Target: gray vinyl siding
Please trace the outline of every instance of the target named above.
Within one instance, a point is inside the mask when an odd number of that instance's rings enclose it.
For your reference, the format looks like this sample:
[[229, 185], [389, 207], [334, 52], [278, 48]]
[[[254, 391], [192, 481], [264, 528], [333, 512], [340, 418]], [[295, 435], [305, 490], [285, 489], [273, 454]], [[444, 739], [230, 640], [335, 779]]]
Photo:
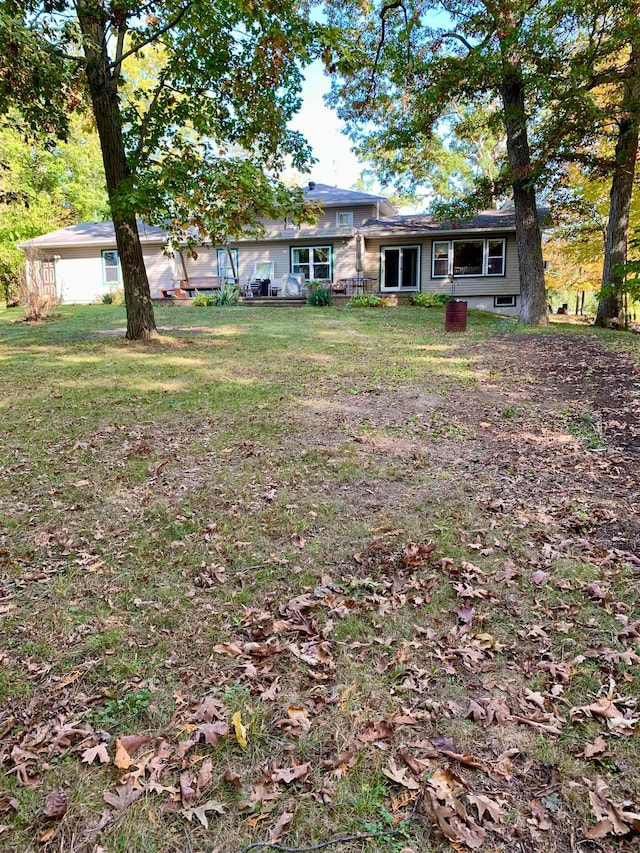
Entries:
[[[449, 239], [497, 239], [506, 238], [505, 265], [505, 273], [501, 276], [455, 277], [455, 296], [510, 295], [518, 295], [520, 291], [517, 248], [515, 236], [497, 233], [492, 235], [480, 234], [455, 235]], [[450, 293], [450, 286], [441, 278], [431, 278], [432, 241], [430, 239], [425, 246], [425, 254], [423, 258], [422, 281], [422, 290], [435, 293]], [[444, 237], [437, 241], [448, 239]]]
[[[376, 206], [370, 204], [362, 205], [344, 206], [328, 208], [320, 214], [316, 224], [309, 226], [302, 224], [301, 229], [308, 227], [315, 229], [335, 228], [337, 224], [337, 212], [353, 212], [353, 227], [356, 228], [360, 226], [368, 219], [375, 218], [376, 214]], [[264, 227], [268, 231], [283, 231], [285, 227], [284, 220], [263, 220]]]
[[[254, 279], [255, 263], [260, 262], [274, 262], [274, 280], [278, 280], [290, 272], [290, 246], [303, 247], [309, 245], [333, 245], [334, 280], [355, 276], [355, 238], [345, 239], [328, 238], [324, 241], [315, 235], [307, 240], [300, 238], [294, 241], [269, 241], [250, 243], [239, 243], [231, 244], [231, 248], [238, 250], [238, 275], [242, 285]], [[215, 248], [201, 246], [196, 248], [197, 256], [196, 260], [184, 257], [188, 276], [217, 276], [217, 256]], [[177, 258], [176, 270], [182, 277], [181, 266]]]
[[[520, 291], [517, 250], [515, 236], [498, 233], [489, 235], [474, 233], [457, 235], [451, 239], [448, 235], [436, 238], [436, 241], [468, 237], [473, 240], [474, 237], [491, 239], [506, 238], [505, 274], [501, 276], [464, 277], [455, 279], [455, 295], [459, 297], [463, 296], [506, 295], [518, 295]], [[426, 292], [450, 294], [450, 288], [442, 278], [431, 278], [432, 238], [426, 239], [410, 235], [400, 237], [367, 238], [366, 243], [366, 251], [364, 261], [365, 270], [363, 274], [375, 280], [375, 288], [379, 287], [380, 279], [380, 246], [400, 246], [421, 245], [421, 264], [420, 289]]]

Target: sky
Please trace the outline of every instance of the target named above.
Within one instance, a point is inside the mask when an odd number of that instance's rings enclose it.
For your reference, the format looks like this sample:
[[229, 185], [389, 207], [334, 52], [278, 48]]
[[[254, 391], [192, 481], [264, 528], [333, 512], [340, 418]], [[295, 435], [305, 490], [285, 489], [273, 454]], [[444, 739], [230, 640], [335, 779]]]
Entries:
[[294, 129], [300, 131], [312, 146], [314, 155], [318, 161], [304, 178], [319, 183], [338, 186], [347, 189], [352, 188], [358, 179], [364, 166], [351, 151], [352, 144], [348, 138], [340, 132], [343, 125], [334, 112], [325, 105], [322, 96], [330, 90], [330, 79], [324, 74], [322, 61], [316, 61], [306, 69], [304, 86], [302, 92], [303, 106], [290, 125]]

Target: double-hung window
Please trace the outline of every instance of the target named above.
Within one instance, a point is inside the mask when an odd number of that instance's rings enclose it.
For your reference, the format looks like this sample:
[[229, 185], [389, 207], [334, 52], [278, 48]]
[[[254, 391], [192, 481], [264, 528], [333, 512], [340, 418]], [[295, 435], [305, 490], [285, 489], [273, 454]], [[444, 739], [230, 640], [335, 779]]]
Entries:
[[336, 225], [339, 227], [353, 227], [353, 211], [338, 211], [336, 215]]
[[461, 277], [501, 276], [505, 274], [505, 262], [506, 242], [504, 238], [495, 239], [468, 239], [433, 241], [432, 246], [432, 278], [443, 278], [449, 275]]
[[109, 286], [116, 286], [120, 284], [121, 279], [120, 264], [117, 250], [103, 250], [101, 253], [102, 258], [103, 278], [103, 284]]
[[291, 247], [291, 273], [302, 273], [306, 281], [321, 280], [332, 280], [332, 272], [333, 254], [331, 246], [312, 246], [308, 247]]

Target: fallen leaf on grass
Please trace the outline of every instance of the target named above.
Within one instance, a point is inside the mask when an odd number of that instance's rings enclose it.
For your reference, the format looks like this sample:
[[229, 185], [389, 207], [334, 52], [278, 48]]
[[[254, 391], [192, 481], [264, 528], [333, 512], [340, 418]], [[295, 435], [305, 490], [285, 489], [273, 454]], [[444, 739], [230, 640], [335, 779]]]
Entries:
[[200, 725], [196, 731], [196, 735], [198, 740], [203, 737], [206, 743], [211, 746], [216, 747], [219, 741], [220, 737], [225, 736], [229, 734], [229, 728], [227, 722], [218, 722], [214, 723], [207, 723]]
[[82, 762], [84, 763], [91, 764], [98, 758], [101, 764], [107, 764], [111, 761], [105, 744], [101, 743], [93, 747], [91, 747], [83, 751], [82, 756]]
[[488, 814], [492, 821], [497, 824], [499, 824], [504, 813], [503, 804], [485, 795], [481, 795], [468, 794], [468, 801], [477, 807], [479, 820], [483, 821], [485, 814]]
[[287, 784], [297, 780], [304, 780], [308, 777], [310, 770], [310, 761], [302, 764], [294, 766], [290, 768], [276, 768], [273, 772], [271, 776], [272, 781], [277, 782], [283, 782]]
[[454, 610], [460, 621], [469, 626], [472, 624], [474, 615], [474, 608], [469, 605], [464, 605]]
[[601, 697], [595, 702], [585, 706], [576, 707], [570, 708], [570, 719], [573, 721], [583, 716], [592, 717], [592, 716], [599, 717], [606, 720], [609, 729], [620, 734], [625, 734], [629, 735], [633, 734], [634, 727], [638, 722], [638, 718], [632, 719], [624, 717], [622, 713], [612, 701], [605, 697]]
[[546, 584], [549, 578], [549, 573], [542, 570], [537, 570], [530, 576], [529, 580], [531, 584], [537, 585], [541, 585]]
[[143, 792], [143, 788], [133, 788], [127, 785], [121, 785], [116, 787], [116, 793], [108, 792], [104, 793], [103, 798], [106, 803], [114, 807], [117, 811], [121, 811], [127, 808], [141, 796]]
[[306, 542], [305, 538], [301, 536], [301, 535], [297, 533], [292, 533], [291, 539], [293, 546], [300, 549], [304, 549]]
[[586, 744], [583, 754], [583, 757], [587, 759], [600, 757], [607, 751], [607, 743], [604, 737], [598, 736], [593, 742]]
[[152, 742], [156, 739], [152, 736], [132, 735], [121, 735], [118, 739], [120, 743], [129, 754], [132, 757], [138, 749], [142, 746]]
[[547, 809], [541, 801], [537, 799], [533, 799], [528, 804], [528, 809], [532, 817], [527, 820], [529, 824], [543, 831], [549, 831], [553, 826]]
[[68, 807], [66, 794], [62, 791], [56, 790], [49, 793], [46, 798], [44, 806], [44, 814], [47, 819], [57, 821], [62, 819], [66, 813]]
[[184, 816], [190, 823], [195, 816], [206, 830], [209, 828], [209, 822], [207, 816], [207, 812], [214, 812], [221, 815], [225, 811], [223, 806], [221, 803], [211, 800], [198, 807], [194, 807], [181, 810], [180, 814]]
[[585, 836], [590, 839], [602, 838], [609, 834], [621, 836], [633, 832], [640, 833], [640, 814], [627, 810], [633, 803], [613, 803], [609, 796], [610, 788], [601, 777], [597, 777], [593, 789], [589, 793], [589, 800], [593, 813], [597, 820], [596, 825], [585, 829]]
[[6, 794], [0, 794], [0, 814], [4, 814], [12, 810], [17, 810], [19, 803], [17, 799]]
[[294, 812], [284, 812], [280, 817], [269, 833], [268, 840], [271, 844], [277, 843], [282, 837], [294, 818]]
[[118, 769], [125, 770], [129, 769], [132, 763], [132, 760], [130, 755], [126, 749], [119, 740], [116, 740], [116, 748], [114, 760], [114, 764]]
[[425, 804], [442, 832], [448, 839], [457, 844], [463, 844], [472, 849], [477, 849], [481, 847], [486, 837], [486, 831], [473, 820], [468, 814], [465, 807], [459, 798], [466, 789], [459, 778], [447, 767], [436, 771], [427, 782]]
[[232, 719], [236, 739], [239, 745], [244, 749], [247, 745], [247, 729], [243, 724], [241, 718], [241, 712], [239, 710], [233, 714]]
[[289, 718], [295, 726], [300, 728], [304, 732], [308, 732], [311, 727], [311, 722], [308, 714], [305, 708], [300, 706], [289, 706], [288, 713]]
[[384, 775], [392, 781], [410, 790], [419, 790], [421, 785], [413, 778], [408, 776], [405, 768], [399, 768], [396, 764], [394, 758], [389, 759], [388, 767], [383, 769]]

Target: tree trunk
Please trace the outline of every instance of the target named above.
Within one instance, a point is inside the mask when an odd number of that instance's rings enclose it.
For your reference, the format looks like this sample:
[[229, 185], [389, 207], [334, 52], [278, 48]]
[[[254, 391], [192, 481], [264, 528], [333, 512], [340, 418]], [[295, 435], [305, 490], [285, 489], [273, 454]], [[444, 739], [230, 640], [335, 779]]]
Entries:
[[[548, 319], [540, 229], [538, 220], [533, 171], [528, 140], [527, 120], [525, 108], [524, 84], [520, 59], [516, 49], [502, 41], [501, 45], [503, 70], [500, 90], [503, 104], [508, 156], [514, 200], [521, 295], [520, 322], [540, 326], [547, 325]], [[510, 20], [501, 23], [513, 33], [517, 25]]]
[[78, 19], [82, 31], [86, 73], [103, 159], [107, 187], [123, 279], [127, 318], [127, 339], [139, 340], [157, 336], [151, 295], [138, 232], [135, 213], [124, 211], [118, 195], [129, 175], [127, 166], [117, 88], [117, 80], [110, 65], [105, 33], [108, 22], [97, 0], [87, 0], [78, 6]]
[[622, 298], [624, 283], [624, 272], [623, 267], [627, 260], [627, 248], [630, 208], [638, 149], [640, 110], [640, 47], [633, 43], [628, 68], [631, 76], [623, 82], [624, 90], [621, 107], [621, 117], [615, 151], [615, 163], [610, 193], [610, 207], [604, 257], [602, 281], [603, 294], [599, 301], [595, 325], [606, 326], [611, 320], [620, 316], [622, 312]]

